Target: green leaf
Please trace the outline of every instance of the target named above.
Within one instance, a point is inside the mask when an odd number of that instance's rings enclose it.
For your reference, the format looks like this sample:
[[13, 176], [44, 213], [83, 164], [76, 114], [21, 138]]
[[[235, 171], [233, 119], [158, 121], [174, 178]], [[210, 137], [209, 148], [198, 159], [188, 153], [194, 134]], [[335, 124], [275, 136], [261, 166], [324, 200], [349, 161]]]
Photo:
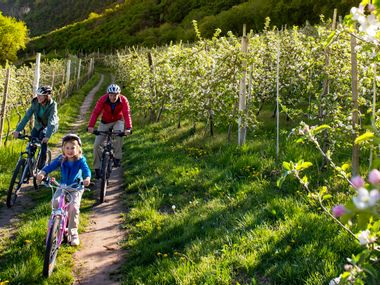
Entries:
[[313, 128], [313, 133], [316, 134], [317, 134], [323, 131], [323, 130], [330, 129], [331, 129], [331, 127], [325, 124], [323, 125], [321, 125], [317, 127], [314, 129]]
[[333, 31], [329, 36], [324, 44], [324, 48], [325, 48], [332, 43], [333, 40], [336, 33], [336, 31]]
[[366, 141], [370, 140], [374, 137], [374, 133], [370, 131], [367, 130], [365, 133], [355, 139], [355, 144], [359, 144]]
[[332, 197], [332, 195], [330, 194], [326, 194], [328, 195], [325, 195], [321, 198], [324, 200], [331, 199]]
[[291, 163], [292, 162], [288, 162], [284, 161], [283, 164], [284, 169], [290, 171], [292, 170]]

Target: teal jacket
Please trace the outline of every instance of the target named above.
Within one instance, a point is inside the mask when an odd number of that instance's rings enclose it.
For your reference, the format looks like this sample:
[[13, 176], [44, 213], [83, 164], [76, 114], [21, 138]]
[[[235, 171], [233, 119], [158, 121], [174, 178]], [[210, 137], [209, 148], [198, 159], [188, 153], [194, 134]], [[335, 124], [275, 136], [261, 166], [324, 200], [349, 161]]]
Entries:
[[[38, 131], [42, 128], [47, 128], [45, 137], [50, 138], [53, 133], [55, 133], [58, 129], [58, 123], [59, 121], [57, 109], [57, 103], [52, 99], [47, 102], [45, 106], [39, 105], [37, 98], [34, 98], [31, 103], [31, 107], [27, 110], [25, 115], [21, 121], [17, 126], [16, 131], [21, 132], [34, 114], [34, 126]], [[43, 116], [38, 116], [41, 112]], [[43, 107], [45, 108], [42, 112]]]

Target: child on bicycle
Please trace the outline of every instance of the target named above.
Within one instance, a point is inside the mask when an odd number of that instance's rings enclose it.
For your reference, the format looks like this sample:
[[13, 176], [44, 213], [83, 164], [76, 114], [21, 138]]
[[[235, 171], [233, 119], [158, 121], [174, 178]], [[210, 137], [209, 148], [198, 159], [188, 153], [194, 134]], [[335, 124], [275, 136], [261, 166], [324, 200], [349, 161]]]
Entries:
[[[78, 233], [80, 206], [81, 198], [84, 191], [82, 186], [82, 182], [85, 187], [89, 186], [91, 178], [91, 172], [86, 161], [86, 159], [82, 154], [82, 150], [81, 148], [82, 144], [80, 138], [75, 134], [68, 134], [62, 138], [62, 155], [60, 155], [38, 173], [37, 177], [37, 181], [41, 181], [44, 177], [55, 169], [60, 168], [61, 172], [61, 183], [63, 184], [70, 185], [75, 184], [74, 189], [72, 192], [73, 201], [68, 208], [70, 216], [68, 227], [69, 235], [71, 238], [71, 245], [77, 246], [80, 242]], [[53, 208], [58, 208], [58, 199], [61, 194], [58, 189], [53, 196], [52, 200]]]

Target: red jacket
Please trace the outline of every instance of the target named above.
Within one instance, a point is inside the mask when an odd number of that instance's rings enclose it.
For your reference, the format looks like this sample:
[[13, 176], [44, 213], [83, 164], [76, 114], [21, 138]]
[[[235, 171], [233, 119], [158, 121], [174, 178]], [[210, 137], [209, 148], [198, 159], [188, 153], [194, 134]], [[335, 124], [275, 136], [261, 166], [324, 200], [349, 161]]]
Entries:
[[132, 129], [132, 122], [130, 112], [130, 108], [129, 103], [126, 97], [121, 94], [116, 102], [115, 109], [112, 111], [111, 103], [108, 97], [108, 93], [99, 98], [93, 111], [89, 122], [88, 127], [92, 128], [95, 126], [98, 116], [102, 113], [102, 123], [108, 123], [115, 122], [124, 118], [125, 126], [126, 129]]

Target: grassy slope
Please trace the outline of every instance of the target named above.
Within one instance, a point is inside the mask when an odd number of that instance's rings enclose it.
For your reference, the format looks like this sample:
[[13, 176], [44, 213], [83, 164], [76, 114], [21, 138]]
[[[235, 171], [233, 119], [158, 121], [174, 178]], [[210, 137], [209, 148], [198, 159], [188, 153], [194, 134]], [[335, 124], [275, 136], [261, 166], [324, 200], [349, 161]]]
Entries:
[[266, 17], [270, 17], [273, 24], [279, 27], [283, 25], [303, 25], [307, 19], [312, 23], [319, 22], [319, 15], [324, 14], [328, 19], [332, 16], [334, 7], [339, 9], [339, 15], [345, 16], [352, 6], [357, 6], [360, 0], [322, 1], [310, 1], [306, 3], [294, 0], [290, 1], [259, 0], [251, 1], [228, 0], [222, 1], [213, 0], [205, 1], [187, 0], [165, 1], [144, 0], [144, 1], [131, 0], [106, 11], [100, 16], [69, 25], [65, 27], [33, 39], [28, 46], [28, 52], [45, 50], [45, 52], [70, 50], [74, 52], [83, 51], [87, 53], [99, 50], [105, 52], [134, 45], [156, 46], [178, 41], [193, 41], [195, 37], [192, 20], [197, 20], [203, 36], [211, 37], [214, 33], [216, 28], [221, 28], [222, 32], [232, 31], [236, 34], [241, 34], [243, 24], [247, 24], [247, 28], [257, 32], [262, 30]]
[[[201, 130], [194, 135], [188, 125], [180, 129], [164, 123], [146, 125], [135, 121], [135, 132], [125, 145], [127, 190], [126, 202], [130, 210], [124, 221], [129, 234], [125, 244], [129, 251], [123, 271], [123, 284], [325, 284], [340, 273], [345, 259], [358, 249], [354, 242], [343, 232], [313, 203], [309, 203], [297, 182], [289, 180], [281, 190], [275, 186], [281, 166], [275, 163], [274, 121], [267, 112], [262, 119], [267, 122], [263, 130], [253, 138], [242, 149], [233, 144], [227, 146], [225, 133], [212, 138], [204, 137]], [[320, 161], [318, 154], [311, 148], [297, 146], [290, 142], [282, 141], [282, 160], [296, 160], [306, 156], [312, 162]]]
[[[43, 258], [44, 252], [46, 229], [47, 222], [51, 211], [50, 204], [51, 194], [48, 189], [44, 188], [40, 191], [31, 193], [35, 206], [27, 209], [20, 217], [20, 221], [17, 222], [15, 235], [10, 238], [2, 239], [0, 243], [0, 285], [2, 281], [8, 281], [12, 284], [72, 284], [73, 281], [72, 272], [73, 263], [72, 254], [76, 250], [69, 246], [63, 245], [58, 255], [57, 269], [47, 281], [42, 276]], [[79, 91], [74, 94], [59, 106], [60, 126], [59, 133], [54, 135], [54, 141], [58, 143], [62, 136], [71, 130], [70, 122], [78, 115], [80, 106], [88, 92], [96, 85], [99, 79], [99, 74], [95, 74], [91, 80]], [[94, 202], [92, 194], [85, 192], [81, 205], [81, 229], [88, 223], [88, 215]], [[79, 132], [84, 145], [83, 151], [90, 165], [92, 160], [92, 144], [94, 137], [86, 133], [86, 125], [82, 125]], [[2, 179], [1, 196], [1, 202], [2, 211], [7, 211], [4, 205], [5, 194], [6, 188], [9, 183], [9, 177], [11, 171], [7, 170], [5, 173], [1, 172], [0, 177], [6, 177]], [[17, 158], [13, 157], [5, 161], [2, 159], [0, 163], [2, 169], [6, 165], [12, 165], [11, 170]], [[103, 94], [109, 79], [106, 79], [96, 96]], [[53, 175], [58, 175], [58, 172], [54, 172]], [[18, 203], [22, 203], [21, 199]]]

